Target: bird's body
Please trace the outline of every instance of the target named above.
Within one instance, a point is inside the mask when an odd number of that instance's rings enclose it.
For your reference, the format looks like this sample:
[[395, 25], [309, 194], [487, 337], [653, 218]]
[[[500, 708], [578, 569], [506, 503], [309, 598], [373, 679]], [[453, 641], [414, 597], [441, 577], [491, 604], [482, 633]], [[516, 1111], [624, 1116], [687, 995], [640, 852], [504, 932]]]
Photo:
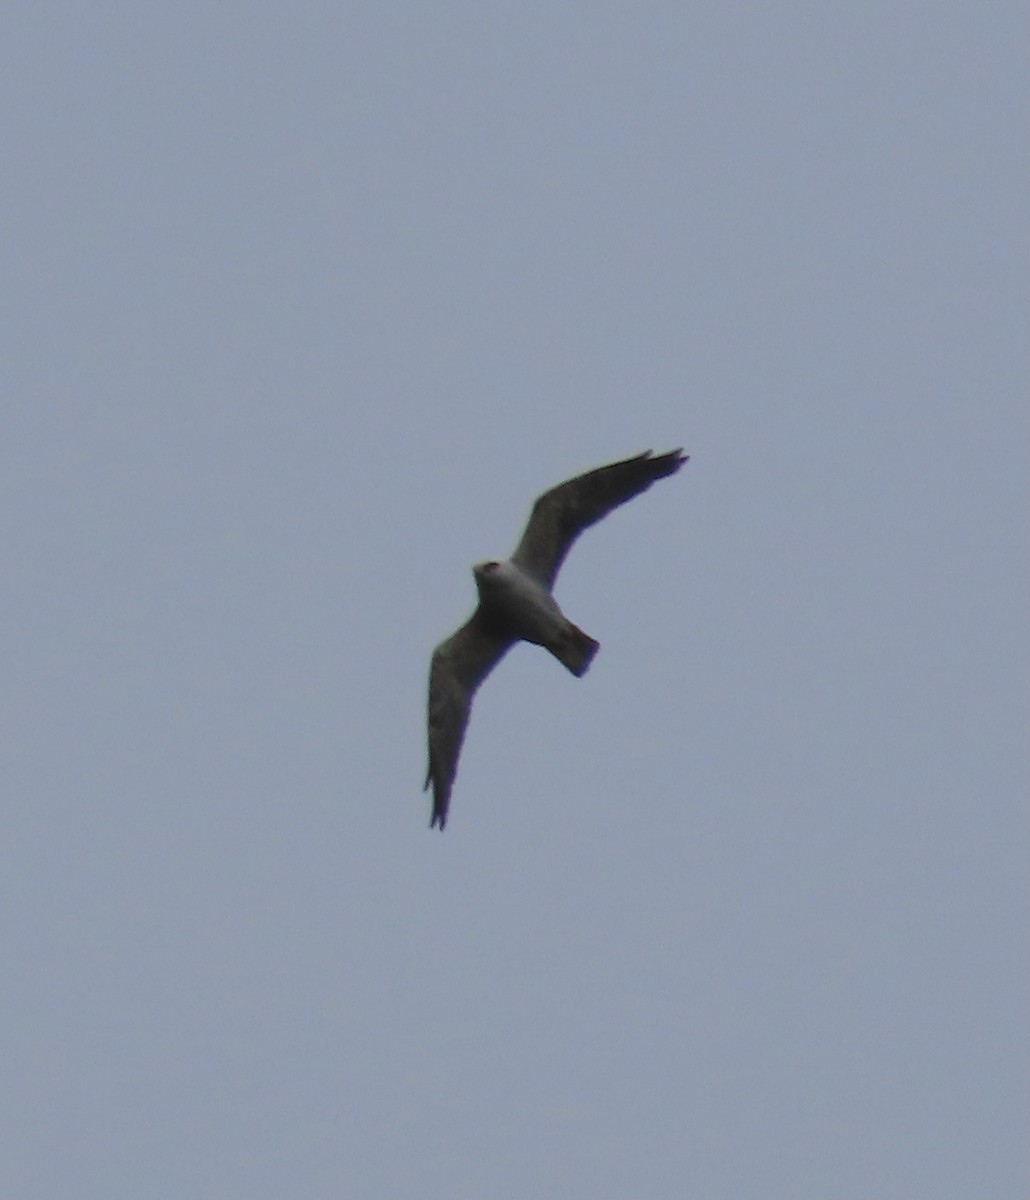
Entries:
[[537, 499], [522, 539], [510, 560], [479, 563], [473, 569], [479, 597], [478, 607], [464, 626], [434, 649], [431, 666], [429, 697], [429, 765], [425, 787], [433, 785], [432, 825], [445, 826], [452, 787], [473, 696], [481, 683], [515, 642], [524, 641], [544, 647], [578, 678], [585, 674], [600, 644], [568, 620], [550, 592], [561, 564], [580, 532], [661, 478], [675, 473], [687, 459], [679, 449], [657, 457], [650, 452], [591, 471], [550, 490]]
[[487, 625], [516, 640], [521, 640], [545, 647], [575, 675], [583, 676], [599, 644], [580, 630], [565, 616], [551, 593], [538, 581], [511, 561], [491, 561], [473, 567], [480, 603], [480, 619]]

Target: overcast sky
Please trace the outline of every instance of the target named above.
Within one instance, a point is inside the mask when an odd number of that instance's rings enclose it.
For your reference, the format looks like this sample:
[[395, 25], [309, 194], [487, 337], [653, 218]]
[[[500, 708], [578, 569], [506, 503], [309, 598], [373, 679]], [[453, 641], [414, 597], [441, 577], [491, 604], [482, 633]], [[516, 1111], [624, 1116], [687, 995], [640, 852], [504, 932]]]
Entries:
[[[328, 1200], [342, 1197], [627, 1200], [1024, 1200], [1028, 1178], [1028, 360], [1026, 11], [1016, 2], [713, 3], [211, 2], [56, 3], [8, 6], [1, 43], [0, 474], [3, 835], [0, 839], [0, 1194], [20, 1200]], [[579, 471], [644, 450], [680, 447], [691, 463], [582, 537], [557, 583], [560, 603], [603, 647], [582, 681], [535, 648], [518, 647], [479, 693], [444, 835], [426, 828], [424, 709], [428, 655], [474, 605], [473, 562], [510, 553], [536, 494]]]

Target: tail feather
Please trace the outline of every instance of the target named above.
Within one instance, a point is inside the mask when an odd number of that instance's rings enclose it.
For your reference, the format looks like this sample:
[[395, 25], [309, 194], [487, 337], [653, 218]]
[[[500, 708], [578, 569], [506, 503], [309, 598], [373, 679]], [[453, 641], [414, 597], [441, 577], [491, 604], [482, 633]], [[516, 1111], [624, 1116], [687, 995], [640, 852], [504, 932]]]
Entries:
[[569, 621], [558, 643], [551, 651], [571, 673], [578, 677], [582, 677], [586, 673], [601, 644]]

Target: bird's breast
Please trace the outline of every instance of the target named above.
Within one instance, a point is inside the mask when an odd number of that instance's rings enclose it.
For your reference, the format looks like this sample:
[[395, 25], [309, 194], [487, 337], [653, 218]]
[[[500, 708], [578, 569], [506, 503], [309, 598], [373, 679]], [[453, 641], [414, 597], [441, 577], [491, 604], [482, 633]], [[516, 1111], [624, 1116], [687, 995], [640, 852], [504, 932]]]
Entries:
[[512, 636], [536, 643], [547, 643], [562, 625], [564, 620], [560, 609], [553, 597], [543, 586], [510, 562], [496, 565], [489, 573], [476, 576], [483, 615], [490, 623], [506, 631]]

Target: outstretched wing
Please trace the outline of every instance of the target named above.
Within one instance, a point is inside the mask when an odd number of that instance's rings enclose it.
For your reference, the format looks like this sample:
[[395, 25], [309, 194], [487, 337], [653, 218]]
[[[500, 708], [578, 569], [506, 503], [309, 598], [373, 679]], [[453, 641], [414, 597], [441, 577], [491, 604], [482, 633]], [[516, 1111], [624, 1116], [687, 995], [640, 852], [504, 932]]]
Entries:
[[563, 483], [546, 492], [536, 500], [529, 521], [512, 560], [550, 589], [569, 550], [582, 531], [600, 520], [611, 511], [647, 489], [657, 480], [675, 473], [687, 460], [680, 449], [656, 456], [650, 450], [629, 459], [598, 468]]
[[425, 788], [433, 785], [433, 806], [430, 828], [437, 824], [442, 831], [446, 823], [450, 796], [473, 697], [479, 686], [513, 643], [512, 639], [493, 633], [474, 615], [467, 623], [435, 649], [431, 661], [428, 709], [428, 737], [429, 759]]

